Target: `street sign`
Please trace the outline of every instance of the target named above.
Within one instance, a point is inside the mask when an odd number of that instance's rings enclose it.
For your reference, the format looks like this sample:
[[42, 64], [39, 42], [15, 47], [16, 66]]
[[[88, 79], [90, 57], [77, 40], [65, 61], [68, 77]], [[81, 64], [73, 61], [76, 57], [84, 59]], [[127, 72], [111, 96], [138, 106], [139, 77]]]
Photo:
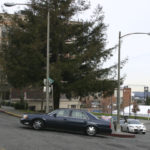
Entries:
[[55, 81], [53, 79], [49, 78], [48, 79], [50, 84], [51, 84]]
[[[48, 84], [50, 85], [54, 83], [54, 80], [50, 78], [48, 78]], [[43, 80], [44, 85], [46, 85], [46, 79]]]

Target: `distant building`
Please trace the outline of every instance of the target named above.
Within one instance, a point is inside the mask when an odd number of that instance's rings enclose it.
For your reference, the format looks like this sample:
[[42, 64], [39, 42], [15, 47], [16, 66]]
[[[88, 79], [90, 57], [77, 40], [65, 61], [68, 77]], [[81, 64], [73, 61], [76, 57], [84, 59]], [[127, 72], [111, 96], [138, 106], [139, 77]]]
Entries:
[[[25, 89], [19, 90], [21, 89], [16, 89], [12, 88], [10, 94], [10, 101], [11, 103], [15, 103], [20, 101], [20, 99], [22, 99], [26, 102], [28, 103], [28, 107], [30, 110], [43, 111], [46, 109], [45, 93], [44, 93], [42, 89], [38, 88], [30, 89]], [[68, 98], [64, 95], [66, 94], [61, 94], [60, 98], [60, 102], [59, 107], [62, 108], [73, 108], [80, 109], [81, 107], [81, 103], [79, 98], [78, 97], [76, 98], [66, 99]], [[50, 102], [49, 104], [51, 110], [52, 102], [52, 97], [50, 97]]]
[[[114, 94], [111, 96], [103, 97], [101, 101], [101, 107], [103, 112], [106, 113], [110, 113], [114, 110], [117, 109], [117, 89], [115, 89]], [[132, 101], [131, 92], [131, 88], [122, 88], [120, 91], [120, 109], [122, 110], [127, 106], [131, 105]]]

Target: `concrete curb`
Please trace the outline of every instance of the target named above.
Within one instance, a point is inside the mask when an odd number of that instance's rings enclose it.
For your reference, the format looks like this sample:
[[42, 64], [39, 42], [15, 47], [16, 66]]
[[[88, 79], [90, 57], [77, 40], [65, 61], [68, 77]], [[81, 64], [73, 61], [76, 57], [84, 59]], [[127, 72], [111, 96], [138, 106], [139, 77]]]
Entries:
[[135, 135], [133, 134], [128, 134], [116, 133], [112, 133], [110, 136], [124, 138], [135, 138]]
[[23, 116], [13, 113], [3, 110], [0, 109], [0, 112], [2, 112], [15, 117], [21, 118]]

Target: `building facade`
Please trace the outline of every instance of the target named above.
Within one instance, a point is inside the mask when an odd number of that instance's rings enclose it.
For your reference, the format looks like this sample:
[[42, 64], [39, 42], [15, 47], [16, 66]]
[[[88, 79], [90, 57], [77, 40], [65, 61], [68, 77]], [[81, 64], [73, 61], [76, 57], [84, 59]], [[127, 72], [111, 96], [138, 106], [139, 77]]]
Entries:
[[[115, 93], [111, 96], [105, 97], [102, 98], [101, 103], [101, 110], [105, 113], [112, 113], [112, 111], [117, 109], [117, 89], [113, 92]], [[131, 88], [122, 88], [120, 91], [120, 110], [123, 111], [125, 107], [130, 106], [132, 103]]]

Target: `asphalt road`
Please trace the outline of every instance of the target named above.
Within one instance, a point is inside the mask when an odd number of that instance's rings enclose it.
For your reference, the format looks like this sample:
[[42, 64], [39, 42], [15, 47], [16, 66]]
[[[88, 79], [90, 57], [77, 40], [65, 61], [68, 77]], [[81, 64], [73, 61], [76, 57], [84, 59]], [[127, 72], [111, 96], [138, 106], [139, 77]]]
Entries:
[[19, 123], [19, 119], [2, 113], [0, 113], [0, 150], [149, 150], [150, 148], [150, 132], [145, 133], [147, 135], [137, 134], [135, 138], [123, 138], [99, 135], [95, 137], [90, 137], [85, 135], [79, 134], [68, 133], [52, 131], [48, 130], [36, 131], [32, 129], [25, 127], [24, 127]]

